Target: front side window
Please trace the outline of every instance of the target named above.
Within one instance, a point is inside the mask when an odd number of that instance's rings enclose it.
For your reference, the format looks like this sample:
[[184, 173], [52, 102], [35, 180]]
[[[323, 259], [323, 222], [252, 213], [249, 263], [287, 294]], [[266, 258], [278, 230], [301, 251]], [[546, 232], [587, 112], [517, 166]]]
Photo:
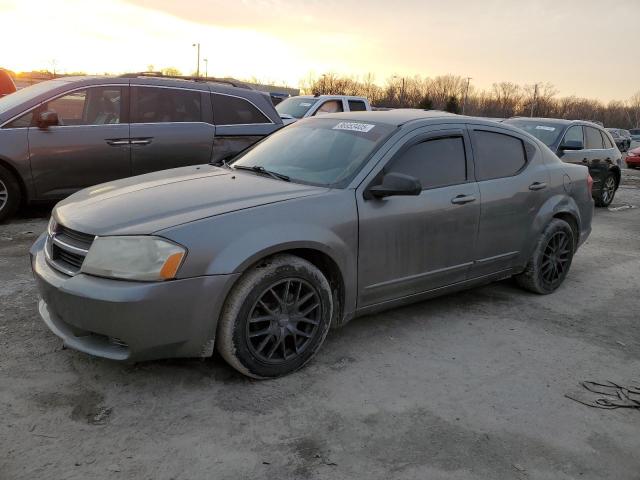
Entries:
[[465, 151], [463, 137], [451, 137], [426, 140], [410, 147], [395, 159], [388, 170], [392, 172], [405, 174], [419, 179], [424, 189], [433, 188], [463, 183], [467, 181]]
[[367, 111], [365, 102], [358, 100], [348, 100], [349, 107], [350, 111]]
[[602, 137], [600, 133], [596, 128], [590, 127], [585, 127], [586, 145], [585, 149], [603, 149], [604, 147]]
[[566, 131], [563, 143], [566, 144], [572, 144], [576, 145], [579, 144], [584, 145], [583, 130], [581, 126], [572, 126]]
[[382, 144], [395, 130], [393, 126], [368, 122], [344, 121], [318, 118], [294, 124], [276, 132], [240, 156], [233, 162], [232, 166], [260, 167], [290, 177], [291, 181], [342, 188], [357, 174], [378, 146]]
[[476, 164], [477, 177], [479, 181], [488, 180], [512, 176], [518, 173], [526, 165], [526, 155], [523, 141], [510, 135], [487, 131], [477, 130], [473, 132], [474, 144], [474, 156]]
[[243, 98], [228, 95], [216, 94], [212, 95], [214, 123], [218, 125], [235, 125], [258, 124], [272, 123], [260, 110], [251, 103]]
[[201, 95], [198, 91], [170, 88], [142, 87], [132, 87], [132, 102], [131, 119], [132, 123], [170, 123], [201, 122]]
[[95, 87], [70, 93], [49, 101], [43, 106], [42, 110], [58, 113], [59, 125], [64, 126], [95, 125], [116, 124], [120, 123], [122, 102], [122, 89], [118, 87]]
[[328, 100], [323, 103], [318, 109], [314, 115], [321, 115], [325, 114], [343, 112], [343, 108], [342, 101], [338, 100]]

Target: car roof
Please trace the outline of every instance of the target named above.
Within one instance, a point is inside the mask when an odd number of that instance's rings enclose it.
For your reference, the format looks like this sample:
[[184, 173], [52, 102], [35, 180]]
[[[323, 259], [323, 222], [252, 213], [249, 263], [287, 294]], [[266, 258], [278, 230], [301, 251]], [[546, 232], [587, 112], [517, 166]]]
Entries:
[[513, 117], [506, 120], [521, 120], [535, 122], [542, 122], [552, 124], [565, 125], [585, 125], [592, 126], [596, 127], [600, 129], [605, 129], [600, 125], [592, 122], [588, 120], [579, 120], [559, 119], [555, 118], [533, 117]]
[[[445, 112], [432, 110], [428, 111], [416, 109], [392, 109], [394, 110], [376, 111], [364, 111], [337, 113], [323, 115], [322, 118], [346, 119], [356, 121], [368, 121], [395, 126], [400, 126], [409, 122], [418, 120], [437, 119], [471, 119], [474, 117], [465, 117]], [[490, 123], [488, 121], [480, 119], [484, 122]]]

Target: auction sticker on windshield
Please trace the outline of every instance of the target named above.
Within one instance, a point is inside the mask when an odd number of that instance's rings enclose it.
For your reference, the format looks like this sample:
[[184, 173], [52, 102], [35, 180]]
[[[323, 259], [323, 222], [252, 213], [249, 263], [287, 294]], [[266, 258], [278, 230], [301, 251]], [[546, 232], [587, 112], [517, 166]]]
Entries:
[[555, 131], [557, 129], [554, 127], [545, 126], [541, 125], [537, 125], [539, 126], [534, 127], [539, 130], [551, 131]]
[[363, 133], [367, 133], [373, 129], [376, 125], [354, 122], [341, 122], [332, 128], [335, 130], [343, 130], [359, 132]]

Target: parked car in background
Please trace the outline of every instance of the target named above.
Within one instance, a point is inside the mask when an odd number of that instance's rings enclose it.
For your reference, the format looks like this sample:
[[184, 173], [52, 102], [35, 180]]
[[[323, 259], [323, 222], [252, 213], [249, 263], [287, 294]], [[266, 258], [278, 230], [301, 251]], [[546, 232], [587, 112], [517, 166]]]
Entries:
[[625, 159], [626, 165], [630, 168], [640, 168], [640, 146], [630, 150], [627, 155]]
[[371, 106], [366, 98], [356, 96], [334, 95], [320, 95], [314, 96], [308, 95], [291, 97], [280, 102], [276, 107], [277, 112], [283, 120], [285, 124], [290, 124], [300, 119], [320, 115], [331, 113], [366, 111], [372, 110]]
[[629, 131], [631, 135], [633, 141], [640, 142], [640, 129], [630, 129]]
[[0, 99], [0, 220], [11, 215], [21, 202], [61, 199], [80, 189], [115, 179], [181, 166], [207, 163], [229, 158], [283, 126], [268, 94], [220, 82], [132, 74], [119, 77], [66, 77], [37, 84]]
[[0, 98], [12, 93], [16, 92], [16, 87], [10, 74], [5, 69], [0, 69]]
[[562, 162], [540, 141], [517, 128], [478, 119], [414, 109], [382, 112], [353, 112], [301, 120], [258, 143], [225, 167], [185, 167], [113, 182], [79, 192], [55, 206], [49, 228], [31, 248], [33, 270], [42, 299], [38, 308], [45, 323], [68, 346], [99, 357], [132, 361], [168, 357], [210, 356], [215, 347], [236, 370], [255, 378], [278, 377], [302, 367], [317, 353], [331, 326], [340, 326], [357, 316], [513, 276], [521, 287], [541, 295], [554, 292], [568, 275], [574, 253], [590, 234], [593, 210], [588, 169]]
[[600, 126], [590, 122], [542, 118], [524, 118], [516, 117], [505, 121], [504, 123], [518, 127], [539, 139], [544, 143], [566, 163], [580, 164], [587, 166], [594, 183], [592, 193], [597, 206], [606, 207], [611, 203], [619, 186], [621, 179], [622, 155], [616, 146], [610, 133]]
[[611, 135], [616, 145], [621, 152], [626, 152], [630, 148], [631, 142], [631, 136], [628, 131], [622, 129], [612, 128], [607, 128], [607, 130]]

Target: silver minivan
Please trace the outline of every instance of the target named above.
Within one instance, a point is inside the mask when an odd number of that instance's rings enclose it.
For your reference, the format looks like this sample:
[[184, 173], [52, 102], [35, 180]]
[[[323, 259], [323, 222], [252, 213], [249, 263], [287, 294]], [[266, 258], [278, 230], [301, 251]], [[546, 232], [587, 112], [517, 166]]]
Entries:
[[199, 79], [158, 77], [147, 74], [129, 74], [118, 77], [66, 77], [37, 84], [0, 99], [0, 221], [12, 215], [21, 203], [61, 199], [83, 188], [109, 181], [164, 169], [219, 161], [233, 156], [284, 125], [267, 94], [235, 84]]

